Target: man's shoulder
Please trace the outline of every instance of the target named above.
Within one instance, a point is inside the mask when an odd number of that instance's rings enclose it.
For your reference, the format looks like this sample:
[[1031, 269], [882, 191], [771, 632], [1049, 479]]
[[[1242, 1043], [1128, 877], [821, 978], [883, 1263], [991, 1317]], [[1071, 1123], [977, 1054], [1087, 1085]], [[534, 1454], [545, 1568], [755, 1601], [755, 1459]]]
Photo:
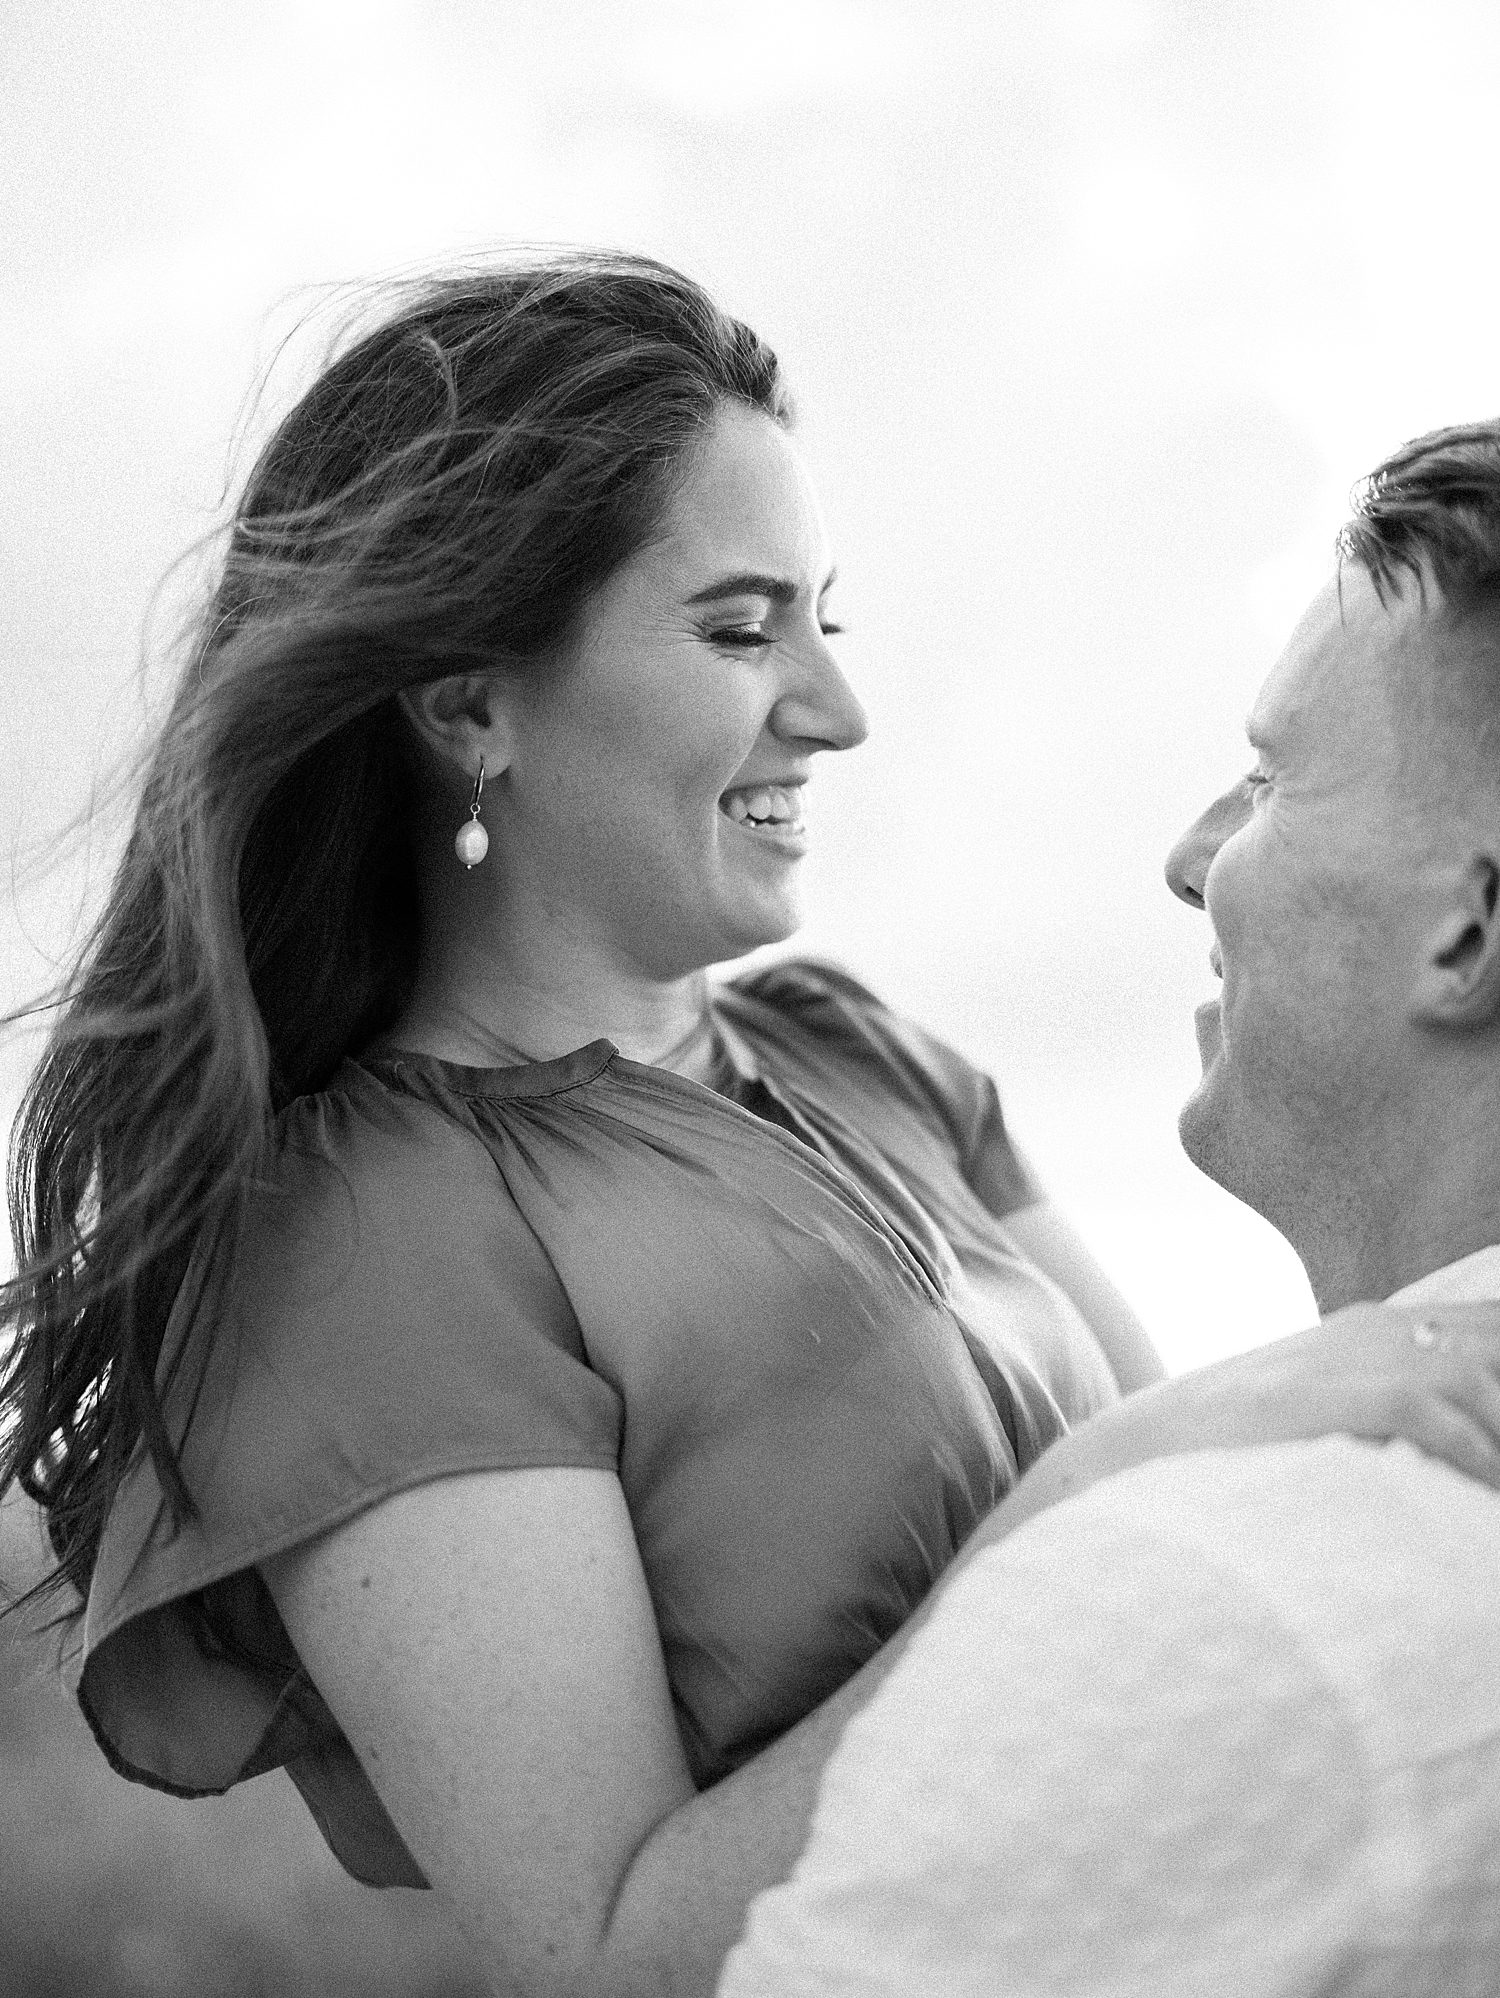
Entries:
[[[1323, 1988], [1330, 1934], [1381, 1949], [1383, 1933], [1452, 1931], [1465, 1960], [1489, 1961], [1487, 1916], [1498, 1834], [1492, 1775], [1500, 1764], [1500, 1499], [1407, 1448], [1331, 1440], [1165, 1459], [1099, 1483], [980, 1552], [950, 1578], [889, 1678], [851, 1723], [825, 1774], [808, 1846], [789, 1885], [758, 1899], [721, 1988], [725, 1998], [808, 1991], [989, 1993], [1003, 1961], [1019, 1988], [1181, 1994], [1236, 1988], [1247, 1960], [1279, 1967], [1278, 1990]], [[1428, 1881], [1455, 1883], [1451, 1906], [1436, 1906]]]
[[1291, 1573], [1320, 1570], [1334, 1553], [1365, 1544], [1379, 1566], [1397, 1566], [1397, 1547], [1418, 1545], [1435, 1553], [1452, 1534], [1500, 1547], [1500, 1493], [1403, 1441], [1377, 1443], [1343, 1434], [1238, 1449], [1217, 1449], [1166, 1457], [1135, 1466], [1067, 1502], [1069, 1507], [1102, 1509], [1115, 1520], [1165, 1534], [1231, 1566], [1268, 1560]]
[[1116, 1576], [1153, 1572], [1173, 1577], [1163, 1615], [1183, 1619], [1200, 1600], [1219, 1632], [1218, 1654], [1250, 1679], [1274, 1653], [1297, 1657], [1344, 1709], [1377, 1762], [1426, 1759], [1500, 1733], [1500, 1676], [1491, 1663], [1500, 1652], [1500, 1495], [1403, 1442], [1380, 1444], [1333, 1436], [1243, 1450], [1205, 1452], [1159, 1460], [1110, 1479], [1036, 1520], [1014, 1537], [1019, 1547], [1035, 1532], [1034, 1552], [1064, 1561], [1091, 1545]]

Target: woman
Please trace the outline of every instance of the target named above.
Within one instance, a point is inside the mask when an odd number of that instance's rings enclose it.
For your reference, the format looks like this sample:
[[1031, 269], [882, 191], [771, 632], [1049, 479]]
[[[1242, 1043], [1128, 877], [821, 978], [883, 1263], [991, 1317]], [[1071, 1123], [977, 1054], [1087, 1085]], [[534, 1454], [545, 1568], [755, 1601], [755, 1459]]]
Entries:
[[[74, 1671], [101, 1745], [124, 1773], [193, 1795], [286, 1765], [341, 1859], [362, 1879], [440, 1886], [502, 1989], [542, 1992], [706, 1990], [752, 1893], [791, 1865], [823, 1758], [939, 1572], [1051, 1443], [1016, 1505], [1161, 1450], [1303, 1432], [1272, 1390], [1290, 1368], [1301, 1404], [1341, 1329], [1110, 1412], [1160, 1371], [1134, 1321], [1040, 1198], [983, 1077], [834, 971], [790, 964], [711, 988], [703, 969], [789, 935], [811, 759], [858, 742], [866, 723], [833, 658], [829, 557], [773, 355], [684, 278], [636, 259], [567, 258], [431, 284], [328, 368], [265, 448], [236, 516], [220, 581], [147, 774], [134, 835], [17, 1128], [14, 1432], [2, 1467], [46, 1507], [63, 1577], [88, 1600]], [[1334, 1389], [1326, 1426], [1438, 1437], [1455, 1396], [1482, 1412], [1492, 1369], [1364, 1327], [1392, 1353], [1388, 1384]], [[1494, 1442], [1471, 1420], [1446, 1453], [1494, 1477]]]

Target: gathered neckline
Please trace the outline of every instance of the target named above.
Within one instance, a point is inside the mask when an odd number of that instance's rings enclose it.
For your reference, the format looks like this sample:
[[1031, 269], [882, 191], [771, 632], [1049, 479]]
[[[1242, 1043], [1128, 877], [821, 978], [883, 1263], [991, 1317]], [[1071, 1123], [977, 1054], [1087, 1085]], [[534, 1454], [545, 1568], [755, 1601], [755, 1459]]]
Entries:
[[[361, 1068], [398, 1078], [403, 1069], [436, 1077], [456, 1094], [469, 1097], [534, 1098], [560, 1093], [595, 1080], [612, 1062], [644, 1075], [667, 1078], [718, 1094], [722, 1092], [676, 1070], [634, 1060], [622, 1054], [616, 1044], [602, 1036], [562, 1055], [538, 1061], [498, 1065], [464, 1064], [409, 1048], [380, 1048], [352, 1057]], [[760, 1059], [735, 1022], [726, 1016], [725, 996], [733, 996], [733, 987], [712, 991], [708, 1005], [716, 1048], [737, 1082], [746, 1085], [764, 1080]]]
[[533, 1098], [562, 1092], [596, 1079], [620, 1055], [615, 1043], [600, 1037], [568, 1053], [542, 1061], [492, 1066], [462, 1064], [422, 1052], [396, 1047], [371, 1051], [354, 1058], [359, 1066], [378, 1074], [384, 1072], [398, 1080], [404, 1069], [436, 1075], [458, 1095]]

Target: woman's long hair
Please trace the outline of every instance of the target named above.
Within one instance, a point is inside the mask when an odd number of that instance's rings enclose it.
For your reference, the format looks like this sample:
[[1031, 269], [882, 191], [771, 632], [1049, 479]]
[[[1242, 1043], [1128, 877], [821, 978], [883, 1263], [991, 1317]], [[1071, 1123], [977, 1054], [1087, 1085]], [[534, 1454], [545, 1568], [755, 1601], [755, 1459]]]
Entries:
[[645, 259], [577, 253], [428, 281], [326, 368], [260, 453], [230, 527], [223, 571], [195, 631], [182, 679], [148, 764], [134, 825], [102, 912], [53, 1002], [58, 1016], [11, 1135], [9, 1195], [18, 1274], [0, 1289], [0, 1497], [14, 1481], [43, 1508], [58, 1566], [43, 1585], [86, 1593], [109, 1505], [127, 1465], [147, 1449], [177, 1522], [194, 1512], [162, 1409], [174, 1359], [162, 1351], [167, 1318], [191, 1259], [205, 1308], [231, 1263], [246, 1189], [266, 1165], [274, 1116], [397, 1017], [414, 978], [417, 931], [412, 762], [396, 693], [451, 673], [543, 670], [596, 587], [655, 531], [688, 447], [727, 399], [788, 419], [775, 355], [682, 275]]

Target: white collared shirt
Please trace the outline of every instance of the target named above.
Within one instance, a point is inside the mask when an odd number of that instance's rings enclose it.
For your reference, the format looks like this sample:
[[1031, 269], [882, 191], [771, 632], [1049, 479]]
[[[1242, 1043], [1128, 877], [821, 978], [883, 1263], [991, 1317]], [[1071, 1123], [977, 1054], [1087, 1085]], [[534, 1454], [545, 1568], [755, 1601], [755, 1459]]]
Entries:
[[[850, 1728], [826, 1771], [807, 1846], [789, 1883], [758, 1898], [722, 1977], [718, 1998], [1226, 1998], [1495, 1998], [1500, 1992], [1500, 1496], [1408, 1447], [1331, 1439], [1169, 1458], [1141, 1466], [1039, 1516], [957, 1574], [894, 1672]], [[1500, 1246], [1437, 1271], [1391, 1301], [1438, 1303], [1500, 1296]]]
[[1386, 1301], [1393, 1304], [1471, 1302], [1500, 1299], [1500, 1245], [1491, 1245], [1440, 1268], [1393, 1293]]

